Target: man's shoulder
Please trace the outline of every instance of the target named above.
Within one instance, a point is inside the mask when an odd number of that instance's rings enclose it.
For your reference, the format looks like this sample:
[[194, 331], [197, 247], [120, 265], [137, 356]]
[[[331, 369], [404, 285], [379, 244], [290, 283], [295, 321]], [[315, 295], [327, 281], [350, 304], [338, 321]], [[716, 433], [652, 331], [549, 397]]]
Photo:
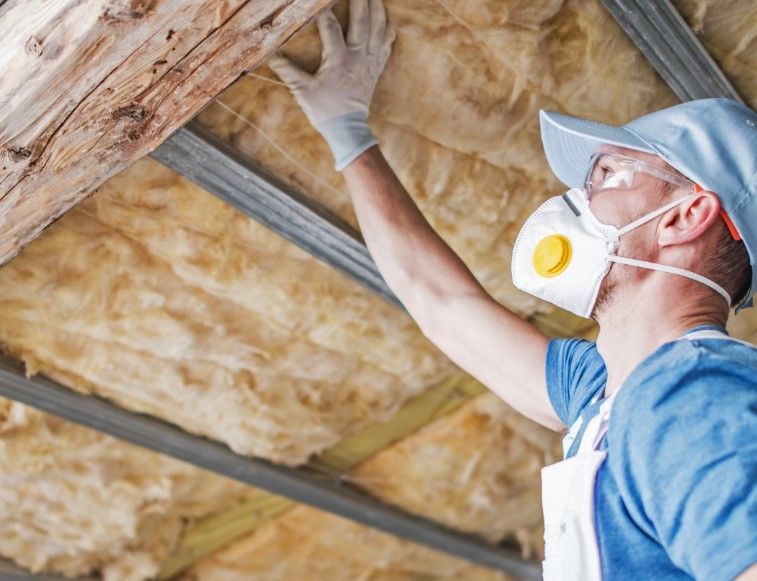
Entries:
[[757, 347], [733, 339], [690, 339], [682, 339], [664, 345], [645, 361], [628, 377], [615, 405], [620, 416], [641, 418], [654, 415], [654, 423], [665, 421], [669, 418], [693, 415], [703, 418], [726, 415], [733, 409], [751, 405], [757, 400]]
[[757, 347], [745, 342], [729, 338], [682, 338], [663, 345], [639, 365], [628, 378], [628, 383], [647, 383], [651, 380], [663, 381], [667, 379], [673, 381], [687, 380], [697, 384], [700, 378], [706, 380], [719, 376], [728, 377], [733, 376], [757, 382], [757, 377], [751, 372], [757, 368]]

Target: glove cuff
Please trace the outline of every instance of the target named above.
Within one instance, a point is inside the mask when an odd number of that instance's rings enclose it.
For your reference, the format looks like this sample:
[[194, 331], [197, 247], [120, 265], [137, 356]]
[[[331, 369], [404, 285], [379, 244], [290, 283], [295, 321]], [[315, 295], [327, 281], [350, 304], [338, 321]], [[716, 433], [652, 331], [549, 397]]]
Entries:
[[314, 126], [325, 139], [330, 147], [335, 160], [335, 170], [341, 171], [363, 152], [370, 147], [379, 143], [377, 138], [372, 131], [367, 122], [367, 114], [361, 111], [357, 111], [330, 118]]

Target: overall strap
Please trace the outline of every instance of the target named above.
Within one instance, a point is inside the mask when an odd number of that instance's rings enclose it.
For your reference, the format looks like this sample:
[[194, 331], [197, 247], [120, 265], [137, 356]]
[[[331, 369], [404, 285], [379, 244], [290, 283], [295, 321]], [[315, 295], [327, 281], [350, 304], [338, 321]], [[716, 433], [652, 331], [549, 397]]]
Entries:
[[597, 450], [603, 438], [608, 431], [611, 412], [614, 401], [620, 390], [617, 390], [603, 401], [596, 415], [589, 421], [582, 437], [577, 451], [577, 455], [591, 451]]

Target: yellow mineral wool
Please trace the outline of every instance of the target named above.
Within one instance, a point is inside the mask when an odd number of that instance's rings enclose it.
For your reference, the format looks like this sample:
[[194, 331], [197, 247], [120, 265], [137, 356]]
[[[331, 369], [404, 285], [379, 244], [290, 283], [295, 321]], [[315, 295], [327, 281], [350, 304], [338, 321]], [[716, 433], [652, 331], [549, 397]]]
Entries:
[[78, 577], [99, 569], [107, 581], [141, 581], [156, 575], [165, 557], [176, 547], [186, 520], [222, 510], [250, 494], [250, 487], [45, 414], [18, 403], [0, 398], [0, 556], [36, 572], [49, 571]]

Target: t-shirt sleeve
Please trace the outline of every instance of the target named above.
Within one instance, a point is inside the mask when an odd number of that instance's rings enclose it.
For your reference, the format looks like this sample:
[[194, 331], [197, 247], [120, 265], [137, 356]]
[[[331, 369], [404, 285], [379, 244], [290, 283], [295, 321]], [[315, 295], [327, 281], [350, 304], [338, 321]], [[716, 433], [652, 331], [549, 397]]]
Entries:
[[757, 560], [757, 379], [724, 363], [703, 362], [700, 355], [689, 358], [676, 352], [666, 368], [657, 369], [655, 374], [626, 387], [631, 391], [616, 400], [609, 437], [609, 460], [625, 505], [635, 522], [663, 546], [675, 565], [697, 579], [732, 579]]
[[577, 418], [583, 409], [599, 391], [603, 390], [606, 383], [606, 368], [594, 342], [582, 339], [570, 338], [572, 339], [553, 339], [548, 343], [546, 361], [546, 380], [549, 399], [558, 416], [565, 426], [569, 427]]

